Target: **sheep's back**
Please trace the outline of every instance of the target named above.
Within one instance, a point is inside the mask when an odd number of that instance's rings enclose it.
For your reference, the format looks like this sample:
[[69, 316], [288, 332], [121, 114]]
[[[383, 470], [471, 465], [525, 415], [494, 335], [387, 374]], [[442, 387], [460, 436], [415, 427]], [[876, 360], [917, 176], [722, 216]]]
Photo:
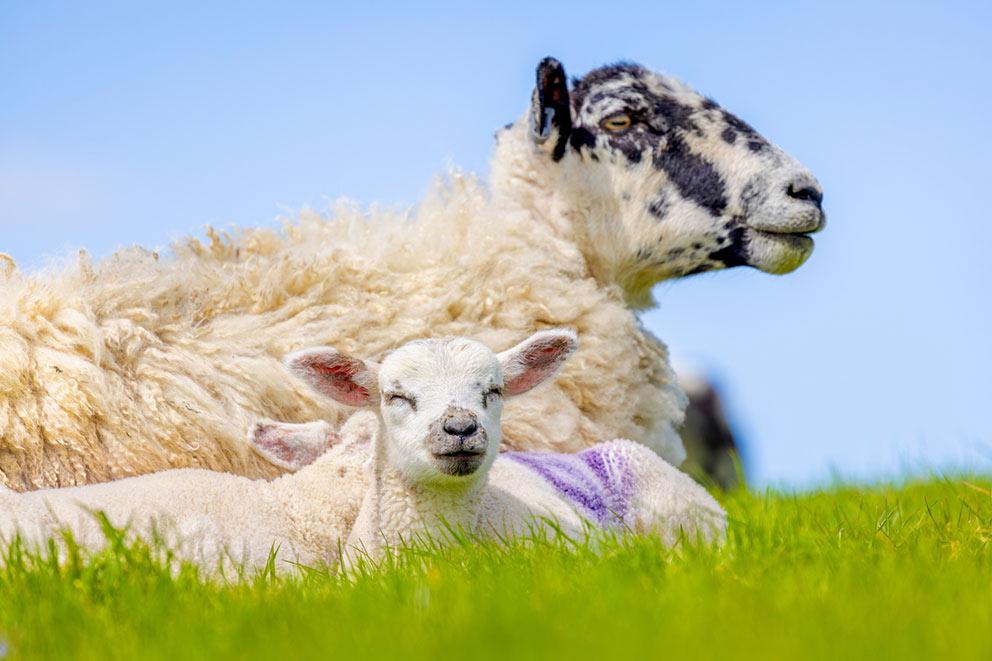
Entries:
[[684, 402], [670, 372], [665, 347], [644, 332], [618, 292], [594, 281], [576, 247], [532, 222], [524, 213], [494, 213], [476, 181], [456, 176], [411, 217], [339, 206], [330, 220], [306, 211], [283, 231], [244, 230], [230, 236], [209, 232], [209, 242], [187, 241], [165, 259], [144, 250], [128, 250], [93, 265], [85, 258], [62, 271], [0, 278], [0, 299], [6, 306], [0, 318], [0, 471], [3, 482], [17, 489], [90, 483], [177, 467], [198, 467], [268, 478], [281, 471], [248, 450], [243, 435], [257, 417], [300, 423], [322, 418], [337, 428], [349, 412], [320, 398], [285, 372], [280, 361], [287, 352], [314, 345], [332, 345], [349, 354], [374, 358], [413, 338], [444, 335], [468, 335], [500, 351], [544, 326], [571, 326], [579, 332], [580, 348], [555, 383], [506, 404], [504, 436], [509, 449], [577, 451], [604, 437], [626, 436], [648, 444], [677, 462], [681, 447], [671, 427], [680, 421]]

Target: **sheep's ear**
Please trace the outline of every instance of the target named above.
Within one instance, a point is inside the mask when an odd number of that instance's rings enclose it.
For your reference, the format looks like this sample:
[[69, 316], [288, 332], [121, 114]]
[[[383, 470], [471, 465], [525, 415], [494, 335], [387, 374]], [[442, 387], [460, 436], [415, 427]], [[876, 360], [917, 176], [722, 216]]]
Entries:
[[542, 60], [538, 65], [536, 73], [536, 85], [532, 98], [530, 121], [532, 139], [543, 150], [549, 153], [554, 161], [560, 160], [564, 154], [572, 127], [572, 120], [570, 102], [566, 76], [562, 64], [554, 58], [549, 57]]
[[526, 392], [554, 375], [567, 358], [579, 347], [576, 333], [569, 329], [552, 329], [537, 332], [525, 341], [498, 355], [504, 378], [504, 392], [508, 397]]
[[378, 366], [374, 363], [364, 361], [347, 356], [330, 347], [317, 347], [296, 352], [286, 356], [285, 363], [291, 372], [305, 381], [319, 392], [343, 404], [359, 407], [373, 405], [378, 401], [377, 380]]
[[311, 463], [321, 455], [325, 450], [338, 441], [338, 437], [331, 429], [330, 425], [323, 421], [300, 424], [285, 423], [272, 421], [261, 421], [254, 424], [249, 431], [248, 438], [249, 446], [271, 463], [294, 472]]

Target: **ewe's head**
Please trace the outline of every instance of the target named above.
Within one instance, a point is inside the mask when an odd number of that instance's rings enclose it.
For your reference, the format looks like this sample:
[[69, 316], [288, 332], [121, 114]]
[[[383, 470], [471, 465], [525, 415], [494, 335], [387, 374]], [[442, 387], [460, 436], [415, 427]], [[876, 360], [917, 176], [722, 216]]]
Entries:
[[746, 264], [770, 273], [786, 273], [800, 266], [812, 253], [813, 241], [808, 235], [824, 227], [821, 186], [807, 169], [719, 105], [678, 81], [630, 63], [598, 68], [568, 85], [561, 63], [550, 58], [541, 61], [526, 129], [531, 147], [554, 174], [552, 186], [562, 195], [566, 211], [586, 217], [589, 242], [611, 253], [600, 266], [610, 271], [636, 298], [662, 279]]
[[287, 356], [288, 368], [322, 393], [347, 405], [378, 407], [382, 421], [387, 462], [413, 483], [455, 483], [471, 481], [485, 474], [498, 453], [501, 440], [500, 422], [503, 398], [522, 394], [552, 376], [577, 346], [575, 332], [564, 330], [544, 330], [499, 355], [479, 343], [462, 337], [413, 341], [388, 354], [381, 364], [356, 359], [325, 347], [304, 350]]

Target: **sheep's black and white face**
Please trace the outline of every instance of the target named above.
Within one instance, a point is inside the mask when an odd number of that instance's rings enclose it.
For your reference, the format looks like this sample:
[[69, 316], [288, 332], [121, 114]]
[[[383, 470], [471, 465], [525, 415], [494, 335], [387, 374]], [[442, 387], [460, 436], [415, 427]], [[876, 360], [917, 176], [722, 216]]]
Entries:
[[561, 64], [548, 58], [539, 67], [531, 119], [534, 140], [561, 169], [560, 185], [578, 209], [590, 209], [590, 216], [607, 217], [619, 225], [621, 248], [627, 251], [628, 268], [651, 281], [725, 267], [749, 265], [774, 274], [792, 271], [808, 258], [814, 246], [809, 235], [824, 226], [821, 189], [813, 174], [738, 118], [680, 82], [630, 63], [599, 68], [576, 80], [569, 92]]

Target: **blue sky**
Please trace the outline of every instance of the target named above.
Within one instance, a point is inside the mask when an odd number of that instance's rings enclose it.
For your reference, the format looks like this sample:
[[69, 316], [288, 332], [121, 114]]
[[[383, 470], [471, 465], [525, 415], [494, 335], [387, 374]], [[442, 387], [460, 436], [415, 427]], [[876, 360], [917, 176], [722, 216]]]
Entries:
[[32, 268], [82, 246], [101, 256], [126, 243], [158, 246], [210, 224], [261, 225], [308, 204], [319, 208], [339, 196], [394, 205], [414, 204], [447, 163], [485, 173], [494, 129], [519, 116], [528, 102], [536, 61], [553, 53], [573, 76], [611, 60], [630, 59], [681, 77], [749, 122], [812, 169], [825, 187], [828, 224], [808, 265], [785, 278], [739, 269], [663, 284], [655, 291], [661, 305], [643, 318], [681, 360], [703, 366], [717, 374], [747, 445], [747, 462], [756, 483], [804, 486], [842, 475], [862, 479], [951, 466], [992, 467], [992, 371], [989, 245], [989, 155], [992, 151], [992, 4], [985, 2], [649, 3], [503, 2], [492, 12], [452, 2], [393, 7], [384, 3], [351, 3], [341, 10], [326, 3], [62, 3], [6, 1], [0, 7], [0, 249]]

